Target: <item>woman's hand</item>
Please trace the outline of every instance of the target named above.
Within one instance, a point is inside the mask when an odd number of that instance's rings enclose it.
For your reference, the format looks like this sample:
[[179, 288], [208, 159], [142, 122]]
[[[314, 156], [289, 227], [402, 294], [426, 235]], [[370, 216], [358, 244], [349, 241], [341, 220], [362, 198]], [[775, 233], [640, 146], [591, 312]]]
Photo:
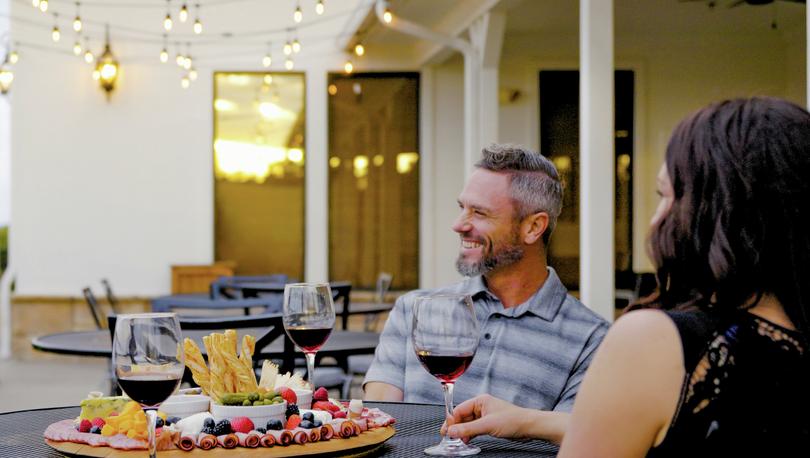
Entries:
[[448, 419], [442, 427], [441, 433], [452, 438], [459, 438], [466, 442], [479, 435], [488, 435], [496, 437], [512, 439], [539, 438], [559, 443], [562, 439], [569, 414], [556, 412], [546, 412], [519, 407], [490, 395], [485, 394], [466, 401], [458, 405], [454, 410], [453, 419]]

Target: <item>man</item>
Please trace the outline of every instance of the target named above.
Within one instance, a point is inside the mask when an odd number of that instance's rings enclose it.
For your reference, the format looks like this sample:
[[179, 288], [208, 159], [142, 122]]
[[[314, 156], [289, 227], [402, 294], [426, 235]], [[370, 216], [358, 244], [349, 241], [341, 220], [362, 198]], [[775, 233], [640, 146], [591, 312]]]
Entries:
[[[461, 213], [451, 228], [460, 235], [460, 251], [456, 266], [467, 281], [430, 292], [462, 292], [472, 296], [480, 328], [480, 344], [471, 365], [455, 384], [455, 398], [458, 402], [486, 393], [523, 407], [569, 412], [584, 374], [608, 327], [604, 320], [567, 293], [554, 270], [546, 265], [546, 252], [549, 239], [561, 210], [562, 186], [554, 165], [540, 154], [510, 145], [493, 145], [485, 149], [458, 200]], [[436, 380], [422, 367], [413, 350], [411, 339], [412, 308], [415, 296], [426, 291], [416, 291], [403, 296], [398, 300], [387, 321], [372, 363], [364, 381], [365, 399], [442, 404], [443, 398]]]

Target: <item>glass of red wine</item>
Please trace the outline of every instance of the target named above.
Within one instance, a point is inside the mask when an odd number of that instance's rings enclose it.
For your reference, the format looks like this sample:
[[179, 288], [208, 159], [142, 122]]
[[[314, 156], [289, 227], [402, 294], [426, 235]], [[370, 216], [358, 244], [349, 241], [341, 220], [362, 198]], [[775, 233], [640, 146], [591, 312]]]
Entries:
[[[412, 342], [418, 359], [426, 370], [440, 381], [444, 392], [447, 419], [453, 418], [453, 389], [455, 381], [462, 376], [473, 360], [479, 342], [479, 328], [471, 297], [463, 294], [439, 294], [416, 297], [413, 311]], [[480, 448], [466, 444], [459, 439], [450, 439], [445, 436], [440, 443], [424, 450], [427, 455], [446, 456], [465, 456], [474, 455], [480, 452]]]
[[146, 415], [149, 457], [154, 458], [156, 454], [155, 426], [158, 408], [179, 386], [184, 370], [184, 353], [181, 346], [181, 331], [176, 315], [172, 313], [147, 313], [143, 314], [120, 315], [117, 317], [112, 350], [112, 359], [118, 383], [124, 393], [133, 400], [140, 403]]
[[297, 283], [285, 285], [283, 308], [283, 322], [285, 330], [290, 339], [304, 352], [307, 364], [307, 375], [308, 381], [314, 391], [314, 383], [313, 379], [315, 358], [316, 353], [326, 341], [331, 333], [335, 322], [335, 316], [332, 292], [327, 283]]

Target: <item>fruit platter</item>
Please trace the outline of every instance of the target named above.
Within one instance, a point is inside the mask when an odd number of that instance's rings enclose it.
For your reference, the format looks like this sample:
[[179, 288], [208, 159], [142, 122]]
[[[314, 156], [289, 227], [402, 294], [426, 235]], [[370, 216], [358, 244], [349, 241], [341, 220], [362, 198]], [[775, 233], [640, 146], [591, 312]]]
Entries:
[[[298, 374], [280, 374], [275, 364], [265, 360], [258, 382], [252, 367], [253, 336], [243, 336], [240, 355], [236, 351], [236, 332], [229, 330], [222, 334], [211, 334], [203, 339], [209, 356], [207, 365], [194, 341], [186, 338], [183, 344], [186, 364], [200, 388], [173, 395], [158, 409], [156, 423], [156, 439], [159, 455], [167, 457], [197, 455], [209, 457], [232, 456], [354, 455], [375, 449], [394, 435], [394, 418], [379, 409], [364, 407], [361, 400], [341, 401], [329, 398], [327, 390], [322, 387], [312, 392]], [[141, 456], [147, 448], [147, 417], [140, 404], [123, 396], [106, 397], [95, 391], [81, 402], [81, 413], [77, 418], [67, 419], [51, 424], [44, 432], [46, 444], [61, 452], [75, 456], [120, 457]]]

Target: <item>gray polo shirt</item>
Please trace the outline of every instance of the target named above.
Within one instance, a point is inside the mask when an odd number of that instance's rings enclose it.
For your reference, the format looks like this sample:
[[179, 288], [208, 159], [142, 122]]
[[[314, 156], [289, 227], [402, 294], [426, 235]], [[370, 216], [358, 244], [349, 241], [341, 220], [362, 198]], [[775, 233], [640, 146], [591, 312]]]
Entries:
[[[499, 299], [489, 292], [481, 276], [473, 277], [454, 285], [429, 291], [464, 293], [472, 295], [481, 333], [479, 346], [471, 365], [455, 384], [454, 399], [458, 403], [480, 394], [487, 393], [521, 406], [546, 410], [570, 411], [576, 394], [588, 366], [608, 327], [607, 322], [569, 294], [553, 269], [548, 267], [549, 276], [543, 286], [526, 302], [506, 310]], [[427, 403], [444, 403], [440, 382], [423, 369], [413, 350], [411, 336], [413, 302], [415, 297], [428, 291], [412, 291], [399, 298], [386, 323], [372, 364], [363, 382], [384, 382], [404, 390], [404, 402]]]

